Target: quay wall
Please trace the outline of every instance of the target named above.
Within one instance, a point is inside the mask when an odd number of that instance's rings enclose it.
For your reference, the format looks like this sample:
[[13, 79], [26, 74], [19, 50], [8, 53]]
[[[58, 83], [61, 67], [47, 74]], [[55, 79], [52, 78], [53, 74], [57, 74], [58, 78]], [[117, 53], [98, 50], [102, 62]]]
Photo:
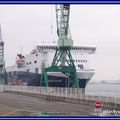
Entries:
[[69, 89], [63, 88], [47, 88], [47, 89], [44, 87], [38, 87], [28, 86], [30, 87], [26, 86], [6, 86], [2, 85], [1, 87], [0, 85], [0, 92], [4, 92], [18, 94], [29, 96], [37, 97], [43, 99], [47, 101], [56, 101], [67, 102], [76, 104], [80, 104], [92, 106], [95, 106], [96, 101], [97, 102], [101, 102], [102, 104], [102, 108], [105, 109], [111, 109], [120, 110], [120, 99], [116, 97], [115, 98], [109, 97], [98, 96], [94, 96], [82, 94], [75, 89], [73, 90], [69, 90], [69, 92], [65, 92]]

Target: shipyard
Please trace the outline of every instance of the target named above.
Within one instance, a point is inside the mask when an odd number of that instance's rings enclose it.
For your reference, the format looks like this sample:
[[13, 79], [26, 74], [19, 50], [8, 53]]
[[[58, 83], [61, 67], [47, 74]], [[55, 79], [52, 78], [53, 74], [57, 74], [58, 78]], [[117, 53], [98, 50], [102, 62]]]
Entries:
[[[12, 46], [8, 44], [6, 39], [4, 43], [5, 35], [6, 35], [5, 30], [7, 30], [7, 23], [5, 27], [5, 23], [0, 23], [0, 99], [0, 116], [119, 116], [120, 112], [120, 107], [119, 84], [119, 80], [114, 84], [115, 81], [108, 85], [106, 80], [115, 76], [114, 79], [118, 79], [117, 72], [115, 75], [114, 73], [110, 74], [111, 70], [109, 69], [112, 64], [111, 63], [113, 59], [110, 61], [105, 59], [105, 65], [100, 65], [100, 59], [102, 63], [102, 61], [99, 56], [95, 57], [97, 49], [96, 45], [81, 45], [83, 38], [83, 44], [85, 40], [86, 42], [87, 35], [81, 37], [77, 36], [78, 37], [76, 41], [74, 39], [74, 34], [77, 34], [77, 32], [72, 31], [74, 24], [78, 24], [71, 16], [74, 16], [74, 12], [75, 8], [79, 8], [85, 10], [80, 6], [76, 6], [69, 4], [62, 4], [58, 5], [50, 5], [53, 7], [43, 5], [39, 6], [25, 6], [24, 9], [28, 8], [26, 13], [32, 11], [32, 7], [37, 10], [38, 9], [48, 9], [50, 15], [47, 14], [43, 15], [42, 11], [40, 11], [36, 14], [33, 16], [36, 18], [30, 19], [32, 32], [27, 35], [32, 39], [34, 35], [32, 33], [36, 33], [37, 35], [37, 30], [39, 31], [38, 36], [35, 36], [35, 39], [38, 39], [37, 44], [29, 48], [30, 40], [25, 40], [27, 37], [26, 33], [23, 32], [23, 41], [25, 48], [22, 47], [14, 53], [17, 43]], [[38, 29], [32, 28], [35, 23], [36, 22], [32, 22], [38, 18], [39, 22], [42, 22], [42, 14], [46, 19], [48, 15], [51, 20], [46, 24], [44, 20], [43, 31]], [[40, 33], [44, 35], [49, 40], [38, 40], [45, 37], [39, 38]], [[16, 56], [12, 57], [12, 51], [10, 55], [8, 50], [13, 50], [13, 54], [17, 52]], [[23, 6], [18, 5], [15, 9], [19, 11]], [[97, 65], [102, 69], [97, 69], [97, 76], [96, 73], [95, 65]], [[110, 85], [116, 87], [115, 91], [109, 88]], [[25, 54], [23, 49], [31, 50]], [[21, 32], [19, 33], [19, 28], [15, 30], [21, 35], [22, 36]], [[104, 67], [108, 68], [104, 74]], [[41, 14], [41, 21], [38, 14], [40, 12]], [[20, 18], [22, 22], [26, 21], [25, 19]], [[22, 37], [20, 39], [16, 34], [16, 39], [20, 40]], [[94, 63], [94, 59], [92, 59], [96, 57], [96, 61]], [[88, 24], [84, 25], [87, 29]], [[13, 33], [8, 32], [9, 36]], [[95, 39], [91, 42], [95, 43]], [[7, 64], [10, 62], [15, 64]], [[108, 67], [106, 63], [110, 63]], [[27, 22], [26, 23], [26, 31], [27, 29]], [[10, 59], [5, 59], [9, 56]], [[104, 56], [104, 49], [102, 53]], [[99, 77], [98, 81], [95, 79]], [[77, 43], [80, 38], [79, 44]], [[12, 48], [9, 49], [8, 45]], [[119, 86], [115, 86], [116, 83]], [[7, 45], [8, 48], [6, 48], [6, 43]], [[87, 9], [92, 9], [88, 7]], [[71, 28], [71, 23], [73, 25]], [[50, 38], [51, 33], [52, 37]], [[1, 12], [0, 16], [2, 16]], [[74, 22], [72, 23], [72, 19]], [[48, 26], [48, 30], [46, 26]], [[46, 31], [44, 34], [44, 30]], [[78, 35], [80, 34], [78, 31]], [[82, 13], [79, 14], [82, 15]], [[46, 32], [49, 31], [49, 33]], [[119, 65], [116, 66], [119, 67]]]

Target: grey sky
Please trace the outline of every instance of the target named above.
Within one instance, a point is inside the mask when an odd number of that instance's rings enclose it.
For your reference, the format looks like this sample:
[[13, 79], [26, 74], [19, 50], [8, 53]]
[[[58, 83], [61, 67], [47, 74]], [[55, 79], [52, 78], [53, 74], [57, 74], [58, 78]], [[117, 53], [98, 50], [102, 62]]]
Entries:
[[[71, 5], [70, 18], [70, 25], [72, 36], [73, 39], [75, 44], [85, 45], [96, 46], [97, 48], [96, 54], [92, 55], [91, 56], [91, 65], [95, 70], [96, 72], [93, 78], [93, 80], [105, 80], [120, 79], [120, 73], [119, 75], [120, 65], [120, 5]], [[39, 44], [43, 41], [48, 42], [52, 42], [53, 40], [57, 40], [56, 29], [55, 6], [49, 5], [0, 5], [0, 21], [2, 28], [2, 35], [3, 39], [5, 42], [5, 56], [6, 66], [11, 65], [15, 63], [15, 60], [16, 54], [21, 52], [21, 47], [22, 49], [23, 54], [27, 54], [33, 49], [35, 45]], [[51, 29], [51, 24], [53, 27], [52, 32]]]

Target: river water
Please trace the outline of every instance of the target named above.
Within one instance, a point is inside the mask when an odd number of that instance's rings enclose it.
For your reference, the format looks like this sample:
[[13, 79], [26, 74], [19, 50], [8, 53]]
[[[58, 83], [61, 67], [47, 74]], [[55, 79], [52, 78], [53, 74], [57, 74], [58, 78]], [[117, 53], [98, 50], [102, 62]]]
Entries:
[[119, 97], [120, 99], [120, 84], [111, 84], [103, 83], [105, 84], [101, 83], [88, 83], [86, 87], [86, 94], [89, 95], [105, 96], [108, 97], [106, 96], [111, 97]]

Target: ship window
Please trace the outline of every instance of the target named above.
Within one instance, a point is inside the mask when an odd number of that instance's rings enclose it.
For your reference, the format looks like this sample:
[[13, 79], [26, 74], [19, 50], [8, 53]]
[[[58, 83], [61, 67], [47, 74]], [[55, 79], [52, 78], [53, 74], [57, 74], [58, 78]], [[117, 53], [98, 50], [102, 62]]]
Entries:
[[77, 61], [80, 62], [80, 60]]
[[29, 69], [26, 69], [26, 72], [29, 72]]
[[39, 54], [36, 54], [36, 58], [38, 55]]
[[36, 59], [34, 62], [35, 63], [37, 63]]
[[31, 64], [31, 62], [28, 63]]
[[78, 64], [78, 66], [80, 69], [84, 69], [82, 64]]
[[28, 63], [25, 64], [28, 65]]
[[36, 68], [35, 69], [35, 73], [38, 73], [38, 70], [40, 69]]
[[82, 63], [82, 60], [81, 61]]

